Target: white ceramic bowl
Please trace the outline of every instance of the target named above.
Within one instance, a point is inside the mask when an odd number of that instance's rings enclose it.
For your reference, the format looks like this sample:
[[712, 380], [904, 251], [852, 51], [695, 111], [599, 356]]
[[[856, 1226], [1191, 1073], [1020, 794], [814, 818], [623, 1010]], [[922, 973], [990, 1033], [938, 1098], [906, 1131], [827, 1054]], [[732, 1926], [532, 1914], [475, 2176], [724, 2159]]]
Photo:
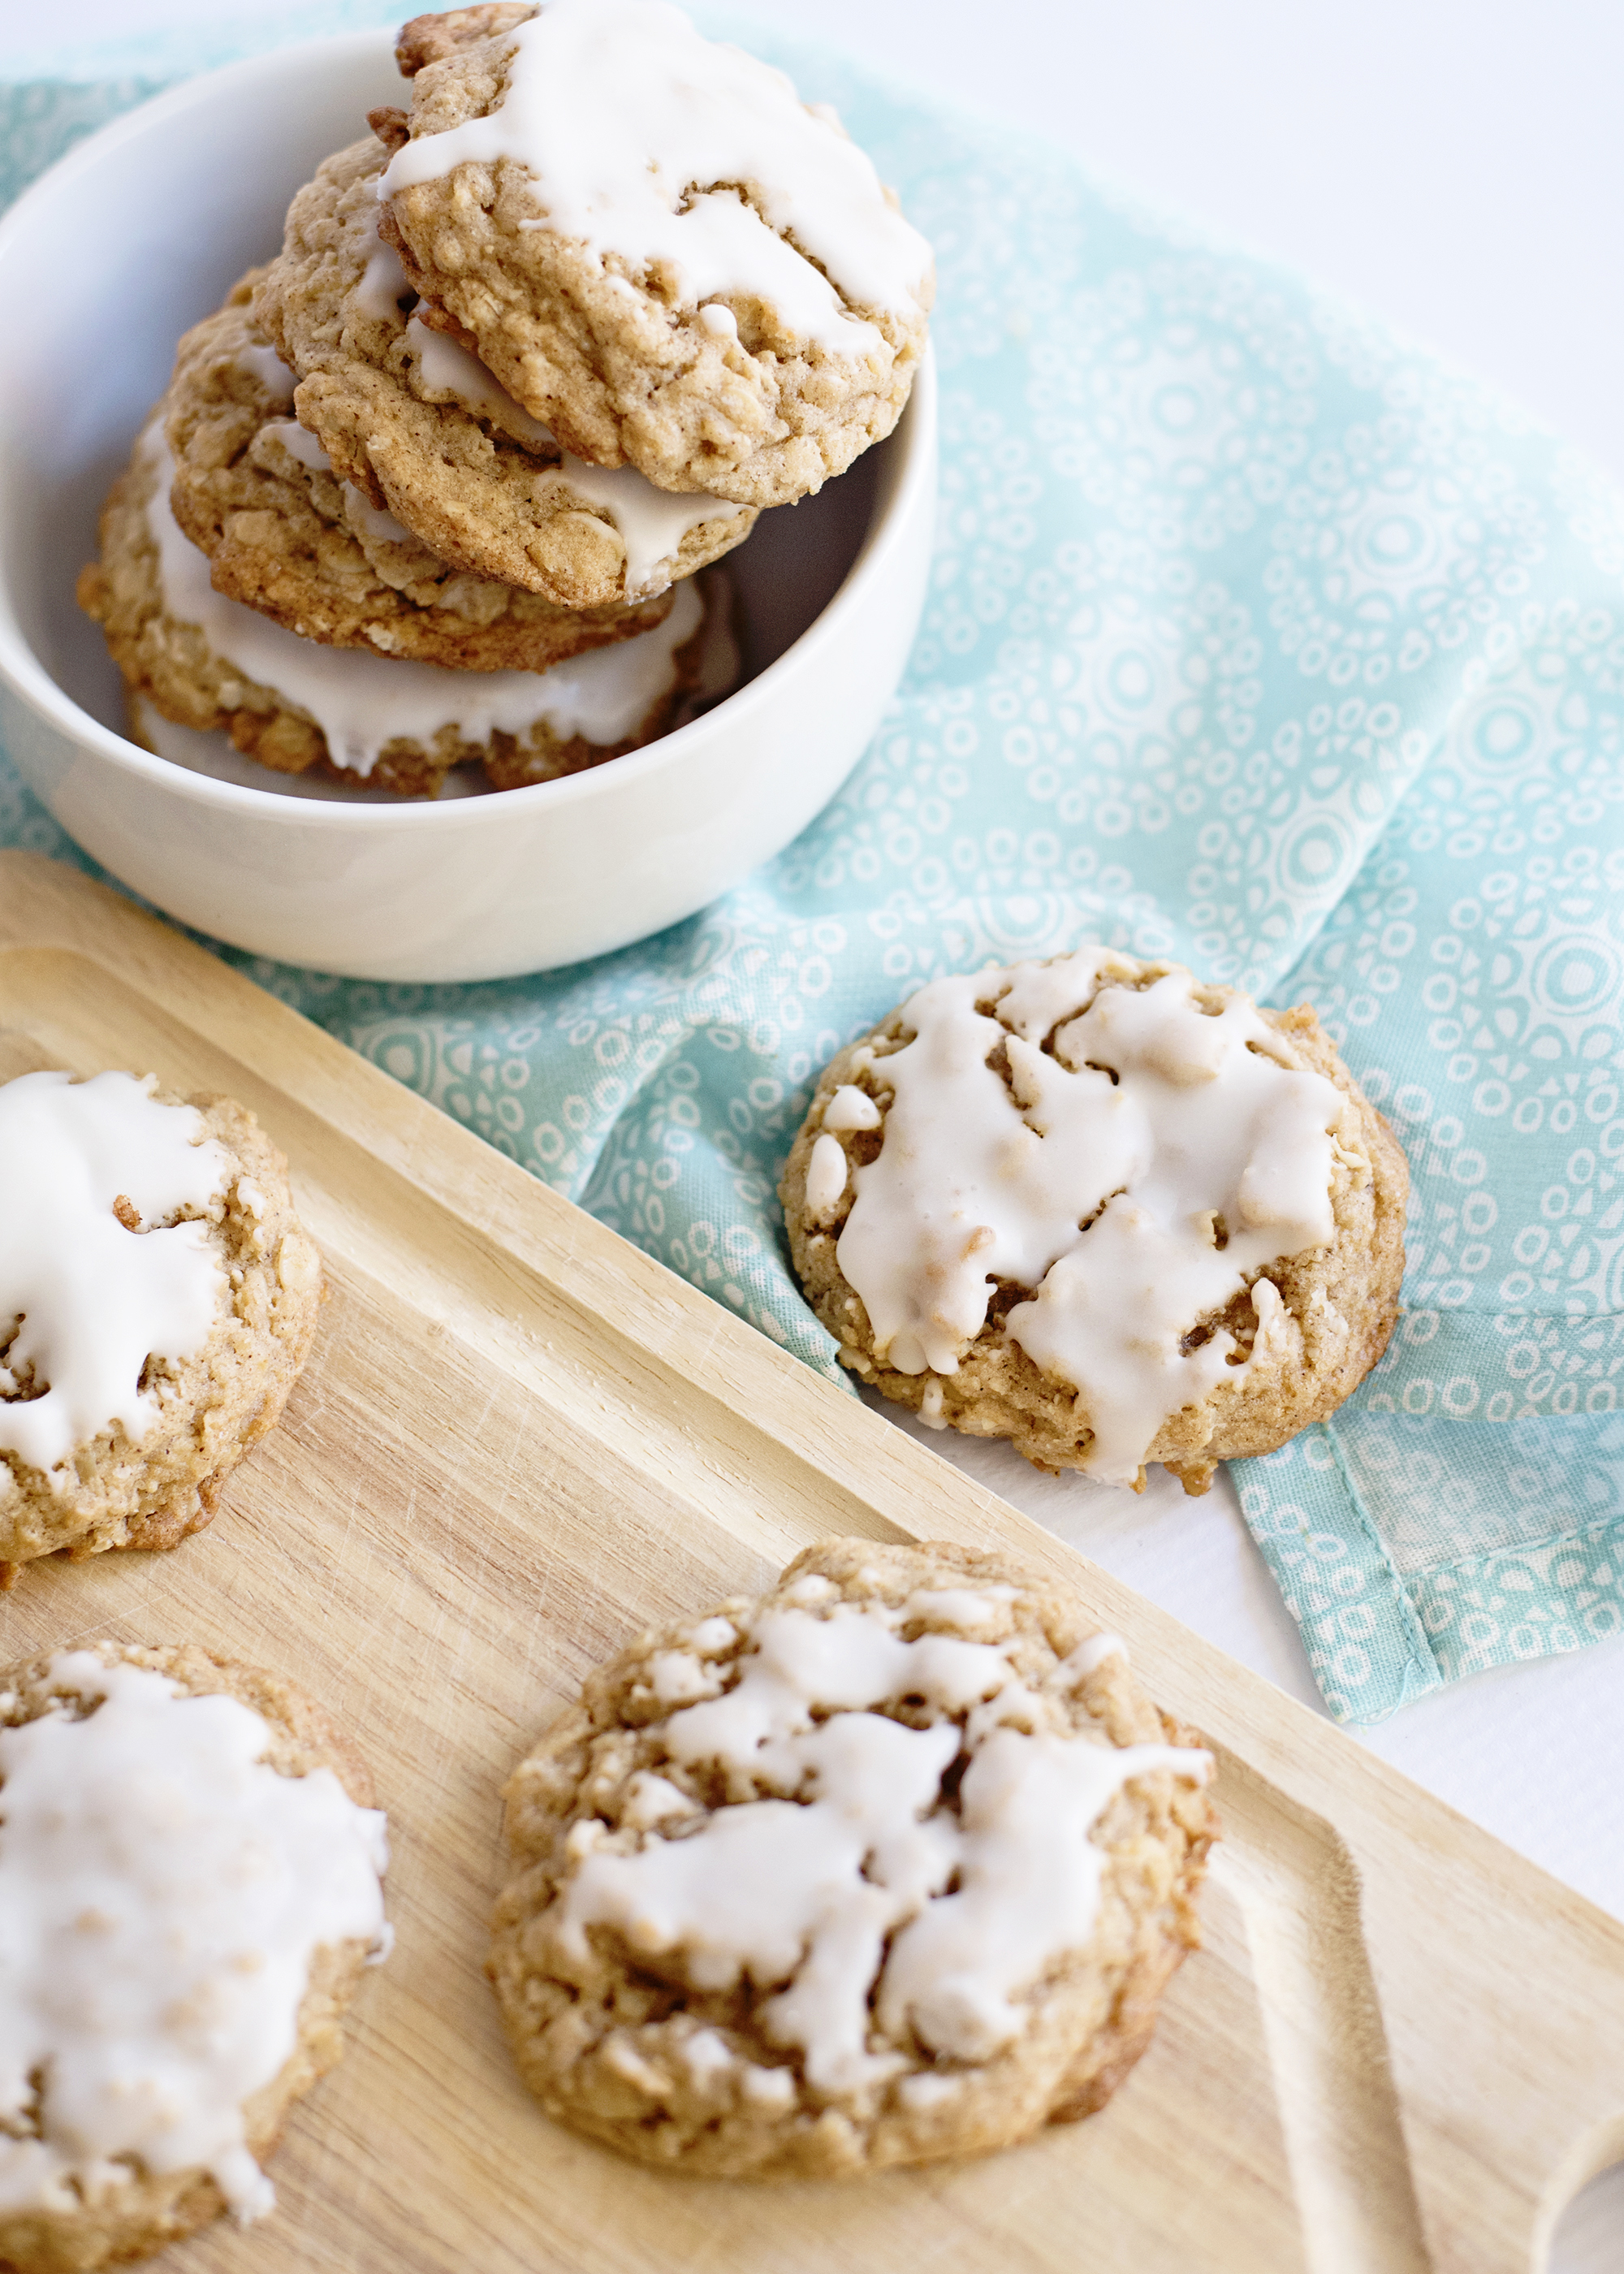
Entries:
[[488, 978], [565, 964], [633, 942], [693, 913], [786, 845], [834, 794], [868, 742], [899, 678], [923, 602], [936, 487], [935, 395], [928, 364], [896, 433], [816, 498], [766, 516], [731, 562], [740, 595], [748, 684], [712, 711], [643, 750], [575, 776], [500, 794], [393, 804], [219, 779], [146, 753], [122, 734], [122, 689], [96, 630], [74, 607], [73, 578], [94, 551], [96, 508], [169, 373], [178, 334], [217, 305], [234, 276], [277, 249], [285, 203], [325, 154], [363, 134], [367, 108], [401, 99], [387, 33], [307, 43], [188, 82], [90, 137], [35, 184], [0, 222], [0, 306], [17, 312], [0, 358], [0, 733], [24, 776], [66, 831], [122, 881], [173, 915], [248, 951], [353, 976], [419, 981]]

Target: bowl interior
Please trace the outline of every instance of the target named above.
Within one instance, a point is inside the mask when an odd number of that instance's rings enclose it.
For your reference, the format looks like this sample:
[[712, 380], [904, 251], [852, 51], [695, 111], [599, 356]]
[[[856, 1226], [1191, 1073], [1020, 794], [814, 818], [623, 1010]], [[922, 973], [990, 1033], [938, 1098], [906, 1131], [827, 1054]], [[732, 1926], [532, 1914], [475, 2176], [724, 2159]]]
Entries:
[[[178, 335], [214, 308], [242, 270], [277, 252], [286, 202], [327, 154], [365, 134], [367, 109], [402, 99], [387, 33], [365, 33], [261, 57], [174, 91], [97, 136], [23, 199], [0, 230], [0, 305], [28, 309], [28, 322], [11, 332], [0, 369], [0, 633], [6, 617], [48, 677], [94, 720], [124, 734], [124, 688], [97, 629], [76, 607], [74, 579], [95, 552], [97, 513], [148, 409], [168, 381]], [[894, 488], [896, 440], [870, 451], [816, 497], [763, 515], [748, 542], [730, 555], [744, 685], [788, 650], [828, 604], [856, 560], [880, 501]], [[299, 795], [297, 779], [270, 776], [259, 786], [269, 795]], [[194, 737], [197, 764], [217, 737]], [[221, 774], [242, 781], [241, 761]]]

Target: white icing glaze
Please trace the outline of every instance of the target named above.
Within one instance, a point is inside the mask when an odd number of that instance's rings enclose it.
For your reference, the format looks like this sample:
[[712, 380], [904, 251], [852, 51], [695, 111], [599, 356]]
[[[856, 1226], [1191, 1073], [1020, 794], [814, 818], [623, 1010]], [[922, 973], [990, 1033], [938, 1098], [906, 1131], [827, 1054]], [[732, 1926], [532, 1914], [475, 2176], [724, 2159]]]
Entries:
[[642, 599], [665, 589], [671, 579], [666, 565], [674, 563], [686, 534], [709, 521], [730, 516], [738, 508], [703, 494], [680, 495], [660, 490], [631, 467], [607, 468], [593, 465], [564, 452], [560, 471], [586, 501], [606, 511], [620, 537], [626, 551], [625, 581], [628, 599]]
[[652, 1773], [641, 1773], [632, 1780], [623, 1811], [624, 1820], [637, 1829], [645, 1829], [672, 1817], [694, 1813], [695, 1803], [673, 1782]]
[[847, 1181], [847, 1160], [837, 1136], [821, 1133], [814, 1141], [808, 1162], [805, 1190], [807, 1214], [813, 1224], [823, 1223], [832, 1216], [845, 1193]]
[[720, 1686], [721, 1676], [717, 1669], [703, 1664], [687, 1651], [677, 1650], [658, 1654], [650, 1664], [650, 1682], [655, 1696], [664, 1705], [687, 1704], [713, 1694]]
[[700, 2029], [683, 2042], [680, 2054], [697, 2089], [703, 2092], [714, 2090], [724, 2077], [731, 2074], [739, 2066], [737, 2059], [716, 2029]]
[[434, 329], [414, 314], [405, 328], [405, 341], [417, 356], [420, 388], [425, 401], [451, 399], [465, 409], [491, 415], [519, 439], [551, 454], [556, 447], [551, 432], [513, 399], [482, 362], [456, 341]]
[[997, 1622], [1002, 1608], [1014, 1600], [1016, 1591], [1006, 1585], [989, 1585], [979, 1589], [958, 1588], [914, 1590], [902, 1604], [901, 1619], [936, 1620], [952, 1626], [975, 1630]]
[[738, 509], [705, 495], [679, 495], [658, 489], [632, 467], [612, 469], [593, 465], [560, 450], [548, 429], [523, 409], [477, 358], [414, 316], [406, 328], [407, 338], [417, 352], [421, 388], [426, 400], [452, 399], [470, 410], [485, 412], [516, 438], [559, 456], [558, 471], [587, 503], [606, 511], [626, 550], [625, 582], [628, 599], [639, 599], [665, 590], [672, 579], [667, 572], [689, 530]]
[[[608, 1923], [645, 1954], [678, 1953], [685, 1977], [701, 1990], [785, 1984], [761, 2010], [769, 2036], [799, 2050], [814, 2089], [840, 2094], [881, 2084], [905, 2063], [868, 2044], [870, 1996], [885, 2027], [954, 2059], [982, 2060], [1019, 2031], [1019, 1994], [1092, 1936], [1106, 1855], [1087, 1835], [1129, 1779], [1162, 1770], [1200, 1781], [1211, 1767], [1207, 1754], [1153, 1743], [1124, 1748], [1049, 1728], [1040, 1700], [1019, 1680], [1004, 1646], [929, 1631], [908, 1642], [896, 1630], [932, 1609], [962, 1627], [988, 1628], [1005, 1615], [1010, 1589], [921, 1591], [900, 1609], [840, 1604], [825, 1618], [801, 1608], [768, 1608], [748, 1630], [755, 1646], [730, 1691], [670, 1715], [660, 1734], [673, 1761], [724, 1772], [729, 1789], [776, 1796], [735, 1801], [679, 1839], [650, 1831], [637, 1853], [605, 1852], [598, 1819], [582, 1819], [570, 1834], [593, 1828], [560, 1901], [554, 1925], [566, 1953], [584, 1960], [589, 1926]], [[921, 1729], [866, 1708], [922, 1698], [940, 1718]], [[962, 1751], [968, 1752], [957, 1813], [943, 1797], [943, 1780]]]
[[1064, 1662], [1065, 1669], [1079, 1683], [1086, 1680], [1111, 1656], [1127, 1657], [1126, 1646], [1121, 1638], [1107, 1630], [1102, 1630], [1080, 1641]]
[[663, 624], [634, 638], [559, 662], [544, 673], [459, 671], [306, 641], [213, 589], [206, 560], [177, 525], [167, 502], [172, 468], [161, 427], [153, 425], [139, 445], [143, 457], [156, 469], [157, 486], [147, 509], [169, 614], [199, 629], [214, 653], [253, 682], [274, 689], [310, 714], [322, 728], [334, 764], [365, 779], [386, 743], [400, 736], [427, 746], [442, 727], [455, 724], [469, 743], [483, 743], [498, 729], [519, 737], [543, 722], [561, 740], [578, 735], [603, 746], [632, 735], [673, 681], [675, 652], [700, 628], [704, 607], [691, 582], [685, 583]]
[[762, 2106], [783, 2111], [793, 2105], [796, 2097], [795, 2080], [793, 2072], [786, 2067], [766, 2067], [752, 2065], [746, 2069], [741, 2088], [746, 2097]]
[[[869, 357], [881, 344], [874, 327], [848, 314], [840, 292], [861, 306], [908, 316], [917, 311], [930, 259], [928, 245], [887, 200], [872, 163], [831, 118], [804, 109], [786, 77], [737, 49], [703, 40], [683, 11], [662, 0], [545, 0], [539, 13], [514, 34], [506, 94], [499, 109], [440, 134], [419, 136], [397, 151], [380, 180], [380, 196], [444, 175], [459, 164], [512, 159], [534, 176], [539, 226], [586, 243], [600, 259], [613, 254], [640, 276], [656, 261], [675, 269], [679, 305], [734, 298], [770, 303], [798, 335], [846, 357]], [[762, 211], [742, 202], [739, 184], [750, 184]]]
[[798, 1578], [787, 1591], [790, 1600], [801, 1604], [811, 1604], [827, 1600], [837, 1593], [833, 1583], [822, 1574], [809, 1572]]
[[353, 485], [347, 482], [342, 486], [345, 515], [353, 528], [361, 535], [376, 542], [417, 546], [422, 542], [386, 510], [374, 507], [365, 494]]
[[831, 1131], [868, 1131], [880, 1126], [882, 1118], [876, 1102], [863, 1090], [853, 1085], [842, 1085], [837, 1088], [823, 1111], [822, 1127]]
[[376, 322], [391, 322], [398, 318], [402, 302], [417, 297], [394, 247], [380, 241], [350, 297], [357, 312]]
[[[66, 1073], [41, 1071], [0, 1086], [0, 1186], [11, 1198], [0, 1215], [0, 1335], [21, 1317], [0, 1374], [0, 1447], [48, 1473], [116, 1422], [139, 1443], [161, 1412], [158, 1396], [138, 1386], [148, 1357], [180, 1360], [197, 1355], [207, 1340], [228, 1286], [200, 1222], [162, 1223], [181, 1208], [205, 1209], [231, 1181], [233, 1164], [222, 1146], [204, 1137], [202, 1118], [192, 1107], [159, 1104], [150, 1094], [155, 1081], [111, 1071], [75, 1084]], [[16, 1372], [27, 1366], [45, 1395], [16, 1400]], [[147, 1228], [133, 1234], [112, 1211], [122, 1195]]]
[[237, 364], [256, 379], [277, 402], [291, 403], [297, 376], [279, 357], [270, 345], [246, 344], [238, 350], [236, 358]]
[[[355, 1806], [330, 1769], [283, 1778], [263, 1761], [271, 1732], [260, 1715], [226, 1696], [187, 1698], [162, 1675], [79, 1653], [56, 1655], [52, 1675], [98, 1706], [82, 1718], [57, 1711], [0, 1734], [0, 2211], [76, 2209], [128, 2182], [131, 2158], [157, 2174], [199, 2167], [212, 2174], [240, 2220], [270, 2210], [275, 2195], [245, 2145], [242, 2104], [276, 2076], [296, 2044], [298, 2010], [316, 1948], [352, 1940], [381, 1946], [385, 1931], [380, 1878], [388, 1861], [383, 1815]], [[41, 2073], [43, 2086], [25, 2136], [16, 2136]]]
[[[1345, 1101], [1328, 1080], [1278, 1064], [1279, 1039], [1244, 998], [1208, 1017], [1192, 1003], [1191, 975], [1177, 968], [1142, 990], [1110, 982], [1109, 952], [1089, 948], [1055, 964], [944, 978], [922, 989], [903, 1008], [916, 1039], [875, 1064], [893, 1091], [880, 1156], [853, 1174], [855, 1198], [836, 1249], [841, 1271], [867, 1306], [879, 1357], [902, 1373], [951, 1373], [984, 1322], [996, 1280], [1013, 1280], [1037, 1291], [1009, 1314], [1004, 1332], [1049, 1373], [1075, 1388], [1094, 1436], [1085, 1466], [1109, 1481], [1132, 1482], [1162, 1421], [1244, 1371], [1227, 1331], [1187, 1352], [1182, 1340], [1202, 1317], [1223, 1306], [1258, 1268], [1326, 1245], [1335, 1235], [1329, 1184]], [[1259, 1319], [1281, 1324], [1278, 1291], [1259, 1279], [1252, 1298]], [[999, 1045], [1008, 1052], [1009, 1085], [987, 1063]], [[1214, 1245], [1216, 1216], [1227, 1226], [1227, 1246]], [[975, 1007], [998, 996], [996, 1018]], [[1040, 1046], [1057, 1025], [1052, 1057]], [[1075, 1013], [1106, 974], [1088, 1010]]]
[[260, 432], [279, 443], [296, 462], [311, 471], [332, 472], [331, 460], [317, 437], [295, 419], [267, 421]]

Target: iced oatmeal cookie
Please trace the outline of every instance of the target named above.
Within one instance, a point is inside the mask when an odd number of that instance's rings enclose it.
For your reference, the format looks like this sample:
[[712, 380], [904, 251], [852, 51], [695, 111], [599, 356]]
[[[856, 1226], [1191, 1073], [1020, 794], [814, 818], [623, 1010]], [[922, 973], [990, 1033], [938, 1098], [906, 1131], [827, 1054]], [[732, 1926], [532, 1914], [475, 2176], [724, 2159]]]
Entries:
[[395, 252], [380, 241], [377, 188], [387, 153], [373, 136], [327, 159], [289, 207], [283, 250], [257, 287], [254, 319], [298, 378], [293, 409], [326, 451], [337, 477], [412, 531], [435, 556], [460, 570], [537, 593], [567, 609], [596, 608], [645, 599], [721, 556], [748, 536], [756, 516], [734, 503], [667, 496], [626, 467], [589, 465], [572, 456], [458, 339], [425, 324]]
[[1101, 2106], [1147, 2046], [1165, 1984], [1198, 1937], [1192, 1904], [1217, 1826], [1203, 1789], [1212, 1759], [1144, 1696], [1122, 1650], [1067, 1593], [995, 1557], [948, 1546], [897, 1547], [853, 1539], [808, 1548], [769, 1593], [645, 1635], [587, 1682], [583, 1697], [523, 1761], [508, 1786], [508, 1827], [518, 1874], [500, 1895], [489, 1969], [523, 2079], [552, 2116], [640, 2160], [688, 2173], [741, 2177], [838, 2175], [992, 2150]]
[[188, 1645], [123, 1648], [103, 1642], [0, 1672], [0, 2037], [8, 2053], [0, 2085], [0, 2263], [21, 2274], [79, 2274], [147, 2255], [229, 2211], [244, 2222], [271, 2210], [275, 2194], [263, 2171], [290, 2105], [342, 2056], [340, 2023], [366, 1962], [387, 1945], [380, 1889], [387, 1844], [365, 1763], [315, 1701], [277, 1676]]
[[388, 233], [432, 317], [463, 336], [512, 396], [584, 460], [636, 468], [660, 487], [772, 507], [812, 493], [897, 424], [924, 346], [934, 283], [931, 252], [827, 106], [804, 106], [784, 75], [733, 47], [706, 41], [668, 0], [547, 0], [515, 22], [515, 11], [456, 11], [444, 36], [420, 19], [402, 34], [402, 64], [413, 79], [408, 141], [393, 154], [382, 184]]
[[710, 648], [711, 618], [726, 600], [709, 601], [688, 579], [654, 629], [538, 671], [459, 672], [307, 641], [213, 589], [207, 561], [181, 531], [168, 506], [171, 466], [160, 420], [154, 418], [103, 509], [101, 560], [80, 576], [79, 604], [100, 622], [131, 693], [131, 735], [151, 748], [162, 740], [144, 707], [184, 727], [226, 731], [236, 749], [276, 772], [297, 774], [316, 768], [345, 783], [408, 795], [436, 795], [455, 766], [479, 762], [494, 787], [507, 789], [580, 770], [633, 749], [664, 731], [700, 678]]
[[535, 670], [654, 628], [670, 610], [671, 594], [586, 610], [566, 608], [541, 595], [453, 568], [352, 484], [339, 480], [320, 441], [292, 416], [296, 375], [277, 356], [251, 317], [252, 295], [263, 270], [241, 279], [222, 308], [183, 337], [166, 403], [166, 433], [176, 466], [169, 502], [180, 528], [207, 557], [215, 591], [259, 610], [301, 637], [462, 670]]
[[1146, 1462], [1164, 1461], [1194, 1494], [1205, 1490], [1217, 1461], [1268, 1451], [1348, 1398], [1383, 1352], [1397, 1314], [1408, 1175], [1402, 1151], [1309, 1009], [1262, 1010], [1237, 990], [1197, 983], [1185, 969], [1089, 946], [1068, 957], [933, 981], [825, 1069], [779, 1185], [794, 1262], [811, 1305], [858, 1375], [936, 1425], [1009, 1440], [1034, 1464], [1140, 1486]]
[[11, 1198], [0, 1223], [0, 1584], [11, 1585], [19, 1566], [63, 1548], [77, 1559], [116, 1548], [168, 1549], [209, 1522], [224, 1477], [274, 1424], [311, 1346], [322, 1296], [321, 1259], [295, 1216], [283, 1157], [247, 1111], [227, 1097], [182, 1100], [120, 1071], [75, 1082], [66, 1073], [39, 1072], [0, 1086], [0, 1184]]

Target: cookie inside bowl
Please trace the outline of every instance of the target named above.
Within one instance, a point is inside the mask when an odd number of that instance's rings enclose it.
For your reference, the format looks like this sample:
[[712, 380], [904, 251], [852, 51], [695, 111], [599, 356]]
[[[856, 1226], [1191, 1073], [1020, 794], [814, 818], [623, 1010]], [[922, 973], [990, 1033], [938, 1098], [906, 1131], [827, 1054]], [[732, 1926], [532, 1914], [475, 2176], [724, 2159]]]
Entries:
[[[898, 429], [818, 494], [763, 514], [753, 535], [728, 556], [740, 668], [733, 693], [657, 741], [583, 773], [489, 794], [383, 800], [350, 785], [246, 767], [222, 735], [144, 749], [129, 734], [122, 687], [97, 628], [74, 605], [74, 580], [95, 552], [97, 512], [170, 373], [177, 340], [275, 246], [289, 197], [400, 86], [387, 31], [307, 43], [186, 83], [80, 143], [0, 221], [0, 278], [37, 319], [0, 375], [0, 733], [20, 772], [61, 825], [117, 877], [169, 914], [246, 951], [354, 976], [424, 981], [492, 977], [573, 962], [649, 936], [701, 907], [787, 843], [831, 797], [868, 741], [902, 670], [922, 601], [935, 503], [934, 388], [925, 368]], [[61, 244], [83, 249], [64, 281]]]
[[[652, 742], [696, 718], [759, 676], [810, 628], [843, 584], [870, 527], [883, 463], [871, 454], [818, 495], [762, 517], [745, 545], [677, 591], [703, 602], [703, 621], [689, 675]], [[60, 640], [59, 681], [86, 712], [167, 762], [214, 779], [282, 795], [388, 802], [397, 786], [380, 782], [368, 749], [361, 764], [335, 763], [297, 771], [258, 762], [222, 731], [202, 731], [163, 712], [143, 690], [128, 691], [102, 640], [85, 637], [52, 612], [51, 628]], [[369, 709], [369, 679], [388, 694], [410, 674], [420, 675], [434, 666], [384, 660], [356, 649], [318, 648], [312, 659], [331, 672], [337, 660], [357, 685], [351, 704], [359, 712]], [[58, 568], [69, 578], [74, 543], [86, 561], [97, 553], [98, 499], [80, 496], [57, 541]], [[441, 775], [427, 791], [437, 796], [485, 796], [516, 786], [523, 775], [462, 765]], [[293, 648], [292, 634], [266, 628], [239, 604], [205, 591], [203, 614], [241, 618], [257, 649]], [[625, 671], [629, 657], [601, 653], [584, 663], [588, 675]], [[199, 554], [191, 584], [206, 584], [207, 567]], [[188, 622], [200, 616], [194, 593], [184, 611]], [[548, 679], [573, 674], [568, 662], [547, 674]], [[109, 534], [104, 515], [100, 541], [105, 559]], [[162, 500], [149, 498], [147, 512], [164, 512]]]

